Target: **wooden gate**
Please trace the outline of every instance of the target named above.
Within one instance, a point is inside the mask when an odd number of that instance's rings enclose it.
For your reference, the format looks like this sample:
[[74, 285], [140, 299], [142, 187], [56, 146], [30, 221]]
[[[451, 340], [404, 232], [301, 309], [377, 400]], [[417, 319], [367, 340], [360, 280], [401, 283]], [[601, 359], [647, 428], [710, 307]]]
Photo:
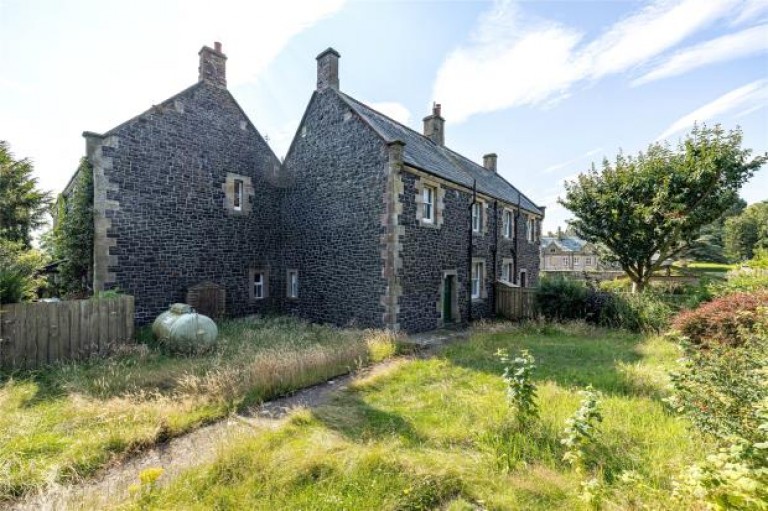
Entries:
[[531, 319], [535, 317], [535, 289], [531, 288], [524, 288], [511, 286], [502, 282], [497, 282], [495, 286], [496, 300], [496, 313], [504, 318], [512, 320]]
[[193, 307], [199, 313], [214, 319], [220, 319], [225, 315], [226, 297], [226, 291], [224, 287], [211, 282], [204, 282], [189, 288], [186, 298], [186, 303]]

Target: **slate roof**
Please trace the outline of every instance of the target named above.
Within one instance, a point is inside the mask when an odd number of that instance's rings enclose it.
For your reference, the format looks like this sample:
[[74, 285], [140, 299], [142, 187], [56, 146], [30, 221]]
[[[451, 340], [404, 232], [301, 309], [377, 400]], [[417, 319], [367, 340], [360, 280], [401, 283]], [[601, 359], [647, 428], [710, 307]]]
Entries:
[[341, 92], [336, 91], [341, 98], [375, 131], [387, 142], [401, 141], [405, 144], [403, 157], [406, 164], [413, 166], [426, 172], [471, 189], [476, 179], [478, 193], [479, 192], [513, 205], [520, 204], [521, 209], [543, 216], [543, 211], [516, 188], [498, 174], [447, 148], [437, 144], [427, 137], [411, 129]]
[[574, 237], [541, 237], [541, 244], [542, 248], [546, 248], [551, 243], [555, 244], [560, 250], [568, 252], [579, 252], [588, 243], [585, 240]]

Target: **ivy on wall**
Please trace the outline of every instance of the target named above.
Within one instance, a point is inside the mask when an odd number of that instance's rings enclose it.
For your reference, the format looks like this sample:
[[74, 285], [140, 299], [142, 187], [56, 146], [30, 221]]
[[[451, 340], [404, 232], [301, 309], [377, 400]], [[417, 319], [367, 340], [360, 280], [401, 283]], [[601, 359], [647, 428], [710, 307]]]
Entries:
[[53, 236], [55, 258], [60, 261], [59, 268], [59, 283], [60, 291], [64, 296], [79, 297], [88, 295], [91, 290], [93, 259], [94, 222], [93, 209], [93, 168], [84, 157], [79, 165], [71, 192], [69, 196], [60, 195], [56, 204], [57, 212]]

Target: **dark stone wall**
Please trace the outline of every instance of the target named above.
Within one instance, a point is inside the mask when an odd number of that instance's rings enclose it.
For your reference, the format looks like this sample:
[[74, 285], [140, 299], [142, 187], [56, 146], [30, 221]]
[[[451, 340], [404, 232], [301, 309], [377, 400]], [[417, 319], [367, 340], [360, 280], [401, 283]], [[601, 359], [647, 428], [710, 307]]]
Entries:
[[[421, 225], [416, 216], [416, 182], [421, 178], [409, 172], [404, 172], [402, 178], [404, 187], [403, 202], [403, 213], [399, 222], [404, 228], [401, 257], [403, 261], [402, 281], [403, 293], [400, 299], [400, 326], [408, 332], [428, 331], [439, 327], [441, 314], [438, 304], [444, 270], [456, 270], [458, 277], [458, 300], [461, 322], [467, 322], [469, 213], [471, 193], [443, 185], [444, 195], [443, 223], [439, 229]], [[472, 301], [472, 318], [476, 319], [493, 316], [493, 282], [501, 277], [502, 258], [512, 258], [514, 240], [502, 238], [502, 202], [495, 207], [491, 199], [486, 204], [486, 231], [482, 234], [472, 233], [473, 259], [481, 258], [485, 260], [486, 271], [485, 286], [485, 298]], [[530, 287], [538, 282], [538, 243], [532, 244], [526, 243], [525, 224], [521, 217], [517, 224], [519, 260], [518, 268], [527, 268]], [[497, 246], [496, 263], [494, 272], [494, 250]], [[499, 235], [494, 237], [494, 229]]]
[[[117, 256], [117, 266], [108, 268], [117, 275], [113, 286], [136, 297], [136, 318], [138, 324], [148, 323], [171, 303], [183, 301], [188, 288], [203, 281], [210, 281], [226, 287], [226, 312], [233, 316], [279, 307], [279, 298], [284, 294], [277, 279], [270, 279], [269, 300], [249, 301], [249, 267], [268, 268], [277, 257], [280, 190], [269, 182], [280, 162], [225, 89], [205, 83], [199, 83], [141, 116], [108, 133], [117, 138], [117, 147], [103, 147], [103, 156], [112, 159], [112, 168], [105, 172], [113, 190], [107, 190], [107, 199], [119, 201], [119, 210], [106, 213], [113, 223], [107, 236], [116, 238], [118, 244], [110, 249], [110, 255]], [[251, 177], [255, 192], [251, 210], [247, 215], [233, 215], [224, 205], [224, 183], [228, 172]]]
[[284, 163], [287, 173], [291, 175], [294, 184], [285, 191], [281, 208], [283, 244], [281, 273], [288, 269], [297, 269], [299, 273], [299, 299], [285, 301], [285, 310], [314, 321], [370, 327], [383, 327], [383, 306], [380, 302], [387, 286], [382, 274], [383, 263], [380, 237], [383, 232], [384, 193], [387, 179], [388, 152], [385, 144], [339, 97], [333, 89], [327, 89], [313, 95], [301, 126]]

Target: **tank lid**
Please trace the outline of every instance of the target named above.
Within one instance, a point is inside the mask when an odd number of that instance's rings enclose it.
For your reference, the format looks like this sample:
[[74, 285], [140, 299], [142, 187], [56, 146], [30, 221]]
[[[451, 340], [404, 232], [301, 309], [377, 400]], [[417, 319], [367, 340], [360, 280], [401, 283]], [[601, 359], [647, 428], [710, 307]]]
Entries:
[[190, 305], [182, 303], [176, 303], [171, 305], [170, 311], [176, 314], [186, 314], [192, 312], [192, 308]]

